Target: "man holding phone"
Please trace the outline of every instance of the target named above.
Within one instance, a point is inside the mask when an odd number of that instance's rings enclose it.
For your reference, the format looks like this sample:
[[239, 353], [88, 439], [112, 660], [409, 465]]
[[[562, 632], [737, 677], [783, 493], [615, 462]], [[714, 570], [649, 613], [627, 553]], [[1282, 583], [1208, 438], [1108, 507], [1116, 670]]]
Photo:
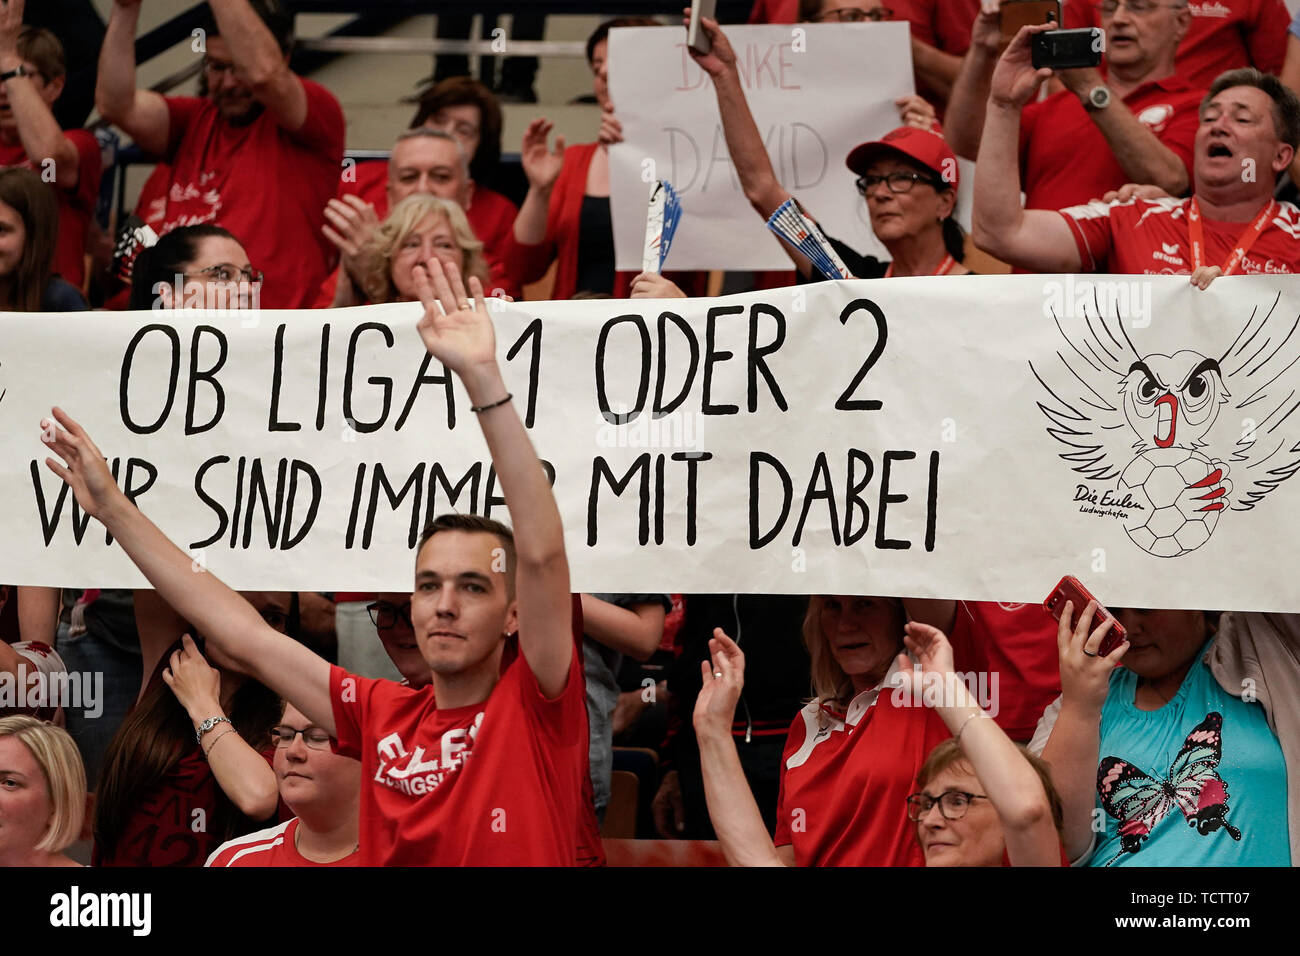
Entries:
[[[1130, 182], [1154, 184], [1173, 196], [1185, 194], [1189, 184], [1198, 105], [1203, 93], [1174, 76], [1174, 60], [1179, 41], [1189, 28], [1190, 16], [1185, 0], [1172, 0], [1135, 15], [1124, 3], [1111, 10], [1104, 20], [1104, 47], [1098, 67], [1056, 70], [1052, 75], [1066, 88], [1040, 102], [1024, 106], [1019, 124], [1018, 159], [1028, 209], [1054, 209], [1085, 203]], [[985, 106], [1003, 38], [999, 23], [1001, 12], [986, 9], [975, 22], [971, 46], [950, 100], [945, 136], [958, 154], [974, 160], [985, 121]], [[1003, 3], [1007, 17], [1017, 0]], [[1036, 32], [1056, 28], [1038, 24]]]
[[1001, 58], [992, 80], [986, 121], [977, 163], [972, 223], [978, 247], [1026, 271], [1064, 273], [1087, 271], [1127, 274], [1190, 275], [1192, 284], [1204, 290], [1217, 275], [1300, 273], [1300, 209], [1272, 198], [1277, 177], [1290, 166], [1300, 142], [1300, 99], [1275, 77], [1247, 67], [1220, 75], [1202, 102], [1194, 145], [1193, 194], [1190, 198], [1093, 202], [1052, 211], [1021, 208], [1015, 171], [1017, 129], [1022, 109], [1049, 72], [1031, 67], [1030, 38], [1043, 27], [1024, 27]]

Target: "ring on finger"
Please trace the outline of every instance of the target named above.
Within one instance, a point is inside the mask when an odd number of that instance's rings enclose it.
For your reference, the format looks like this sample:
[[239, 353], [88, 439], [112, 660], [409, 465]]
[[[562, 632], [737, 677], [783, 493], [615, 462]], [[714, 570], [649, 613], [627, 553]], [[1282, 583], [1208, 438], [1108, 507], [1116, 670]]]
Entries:
[[1085, 649], [1084, 648], [1083, 653], [1087, 656], [1095, 658], [1100, 656], [1098, 653], [1090, 652]]
[[715, 671], [713, 675], [715, 679], [721, 679], [723, 675], [721, 671]]

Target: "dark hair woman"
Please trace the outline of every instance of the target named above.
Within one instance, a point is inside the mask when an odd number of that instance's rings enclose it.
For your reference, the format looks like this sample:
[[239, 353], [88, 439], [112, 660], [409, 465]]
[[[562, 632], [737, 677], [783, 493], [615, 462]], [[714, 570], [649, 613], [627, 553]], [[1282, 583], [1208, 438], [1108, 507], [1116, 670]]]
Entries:
[[243, 247], [236, 237], [226, 229], [208, 223], [173, 229], [161, 236], [153, 246], [141, 250], [133, 265], [129, 306], [130, 310], [147, 310], [155, 308], [225, 308], [236, 309], [256, 307], [263, 275], [253, 268]]
[[75, 288], [51, 273], [56, 249], [59, 216], [58, 201], [54, 191], [32, 171], [16, 167], [0, 169], [0, 311], [41, 312], [86, 310], [87, 305]]
[[[188, 633], [160, 654], [137, 704], [122, 723], [107, 750], [97, 790], [94, 824], [94, 864], [104, 866], [200, 866], [223, 841], [256, 829], [276, 812], [279, 797], [266, 733], [280, 715], [280, 700], [267, 687], [225, 666], [217, 656], [210, 665]], [[284, 633], [295, 633], [295, 596], [278, 592], [244, 592], [270, 625]], [[148, 634], [155, 629], [142, 627], [142, 652], [150, 654]]]

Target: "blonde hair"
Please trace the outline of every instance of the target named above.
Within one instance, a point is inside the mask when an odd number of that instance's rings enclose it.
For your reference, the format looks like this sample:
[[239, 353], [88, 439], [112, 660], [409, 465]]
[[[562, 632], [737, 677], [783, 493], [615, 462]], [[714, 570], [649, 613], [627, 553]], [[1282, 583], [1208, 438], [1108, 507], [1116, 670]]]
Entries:
[[[827, 595], [814, 595], [810, 598], [802, 629], [804, 644], [809, 654], [812, 690], [815, 699], [821, 704], [829, 704], [843, 709], [854, 697], [852, 679], [840, 667], [821, 628], [821, 617]], [[907, 618], [901, 601], [895, 598], [882, 599], [893, 602], [898, 618], [898, 640], [901, 649], [902, 643], [902, 626]]]
[[454, 240], [464, 255], [464, 279], [475, 276], [487, 287], [489, 274], [482, 243], [474, 234], [462, 209], [455, 202], [426, 194], [414, 194], [402, 200], [391, 211], [362, 252], [362, 288], [371, 302], [379, 303], [396, 301], [398, 293], [392, 279], [392, 258], [405, 240], [423, 220], [431, 216], [446, 220], [452, 232]]
[[52, 807], [51, 822], [43, 838], [36, 846], [36, 850], [51, 853], [59, 853], [78, 839], [81, 833], [87, 796], [85, 771], [81, 757], [70, 735], [63, 729], [23, 715], [0, 718], [0, 738], [12, 736], [19, 740], [30, 752], [43, 773]]
[[[926, 759], [916, 777], [917, 785], [922, 788], [947, 769], [952, 768], [969, 773], [979, 780], [979, 776], [969, 758], [961, 750], [956, 740], [951, 738], [935, 746]], [[1023, 744], [1015, 744], [1016, 748], [1037, 774], [1044, 790], [1055, 827], [1059, 835], [1063, 835], [1063, 804], [1052, 780], [1050, 766], [1040, 757], [1031, 753]]]

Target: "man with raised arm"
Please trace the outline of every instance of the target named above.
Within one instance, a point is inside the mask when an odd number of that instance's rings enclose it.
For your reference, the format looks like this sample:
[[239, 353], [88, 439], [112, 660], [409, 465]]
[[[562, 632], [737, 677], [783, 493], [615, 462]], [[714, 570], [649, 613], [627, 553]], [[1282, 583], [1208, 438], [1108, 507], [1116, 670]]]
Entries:
[[160, 235], [178, 226], [212, 222], [243, 238], [251, 259], [267, 272], [260, 305], [269, 308], [304, 308], [312, 305], [335, 252], [322, 233], [325, 203], [337, 193], [344, 145], [344, 117], [338, 101], [326, 88], [289, 70], [293, 22], [276, 0], [209, 0], [210, 16], [201, 32], [206, 98], [167, 96], [136, 87], [134, 44], [141, 0], [115, 0], [99, 61], [95, 104], [104, 118], [126, 132], [144, 152], [167, 163], [171, 172], [160, 197], [141, 210], [142, 218]]
[[255, 610], [210, 573], [193, 574], [190, 559], [124, 497], [86, 431], [57, 408], [58, 430], [46, 424], [42, 438], [63, 463], [47, 457], [47, 465], [71, 486], [80, 505], [104, 524], [162, 596], [242, 670], [265, 683], [338, 740], [339, 751], [362, 760], [361, 865], [573, 865], [579, 854], [592, 813], [584, 803], [588, 743], [582, 663], [578, 654], [561, 520], [550, 486], [502, 380], [482, 286], [472, 277], [468, 295], [455, 268], [431, 259], [417, 274], [418, 295], [426, 311], [417, 327], [431, 355], [459, 376], [476, 411], [516, 529], [472, 515], [442, 515], [427, 528], [417, 551], [410, 619], [433, 682], [420, 689], [352, 675], [268, 627]]
[[1300, 100], [1274, 77], [1249, 67], [1220, 74], [1202, 101], [1194, 147], [1193, 195], [1186, 199], [1133, 199], [1109, 203], [1096, 201], [1055, 211], [1024, 209], [1020, 206], [1017, 148], [1020, 113], [1052, 71], [1031, 67], [1030, 37], [1047, 26], [1023, 27], [999, 60], [992, 82], [976, 171], [972, 225], [977, 246], [995, 256], [1029, 272], [1145, 274], [1191, 275], [1191, 283], [1203, 289], [1219, 274], [1300, 273], [1300, 209], [1272, 198], [1277, 177], [1288, 168], [1300, 142]]

